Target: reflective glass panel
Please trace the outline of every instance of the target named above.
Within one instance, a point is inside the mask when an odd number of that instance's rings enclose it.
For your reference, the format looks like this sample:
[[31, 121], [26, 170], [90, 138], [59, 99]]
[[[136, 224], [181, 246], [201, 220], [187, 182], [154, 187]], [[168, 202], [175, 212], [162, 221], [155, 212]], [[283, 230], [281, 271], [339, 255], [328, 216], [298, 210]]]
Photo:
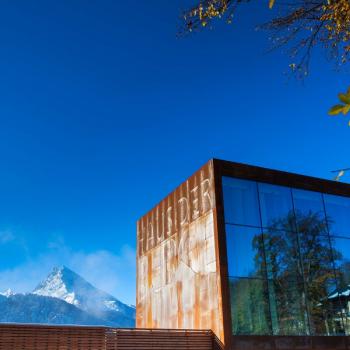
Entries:
[[262, 279], [238, 278], [229, 278], [230, 288], [231, 311], [232, 323], [232, 330], [234, 335], [264, 335], [271, 334], [271, 323], [270, 318], [267, 285], [266, 281]]
[[[308, 191], [297, 189], [293, 189], [292, 192], [296, 219], [298, 230], [304, 232], [311, 231], [310, 234], [316, 228], [320, 234], [328, 234], [327, 229], [325, 218], [325, 214], [323, 201], [322, 194], [317, 192]], [[316, 226], [322, 223], [322, 229]]]
[[305, 230], [309, 232], [299, 233], [299, 241], [305, 287], [308, 306], [311, 334], [316, 335], [334, 335], [341, 334], [343, 330], [342, 323], [338, 324], [337, 320], [339, 315], [337, 310], [337, 305], [328, 300], [329, 294], [336, 289], [336, 281], [333, 260], [332, 250], [328, 236], [320, 235], [317, 230]]
[[269, 290], [273, 332], [277, 335], [296, 335], [309, 334], [307, 314], [307, 308], [301, 263], [298, 244], [298, 237], [296, 232], [288, 231], [277, 231], [269, 229], [264, 231], [264, 243], [269, 281]]
[[350, 293], [350, 239], [342, 238], [332, 238], [332, 242], [335, 259], [335, 264], [337, 272], [338, 283], [341, 288], [345, 287], [349, 287], [349, 295]]
[[325, 324], [326, 330], [324, 334], [324, 327], [322, 328], [323, 334], [316, 329], [315, 334], [328, 335], [339, 335], [350, 334], [350, 326], [348, 312], [344, 307], [344, 300], [340, 296], [337, 288], [334, 291], [330, 293], [327, 299], [322, 304], [322, 309], [320, 309], [319, 322], [318, 324], [321, 325], [322, 319]]
[[225, 222], [228, 223], [246, 225], [260, 227], [260, 222], [258, 202], [257, 187], [256, 183], [252, 181], [243, 180], [225, 177], [223, 177], [224, 213], [225, 211]]
[[350, 237], [350, 198], [332, 195], [325, 194], [324, 198], [327, 218], [329, 222], [329, 230], [330, 234], [334, 235], [338, 235], [348, 237]]
[[295, 231], [295, 221], [291, 191], [289, 188], [267, 184], [259, 183], [258, 187], [259, 189], [259, 195], [261, 212], [262, 222], [263, 227], [270, 227], [274, 229], [287, 230], [291, 230]]
[[329, 296], [329, 301], [336, 304], [338, 298], [340, 303], [343, 316], [343, 321], [346, 335], [350, 335], [350, 239], [342, 238], [336, 238], [332, 237], [331, 240], [333, 248], [333, 254], [335, 262], [336, 273], [337, 281], [337, 289], [332, 292]]
[[297, 233], [289, 231], [279, 231], [268, 229], [265, 230], [263, 235], [264, 241], [265, 254], [267, 266], [268, 278], [278, 280], [281, 278], [285, 278], [291, 275], [300, 275], [299, 280], [302, 281], [300, 266], [300, 259], [297, 235]]
[[331, 195], [250, 181], [225, 178], [223, 182], [229, 277], [231, 304], [233, 334], [252, 335], [350, 335], [350, 198]]
[[226, 225], [227, 248], [228, 256], [228, 262], [229, 276], [236, 277], [258, 277], [262, 278], [267, 275], [263, 272], [264, 263], [263, 254], [262, 234], [260, 229], [250, 227]]
[[272, 321], [273, 333], [275, 335], [306, 335], [310, 334], [307, 313], [307, 307], [305, 295], [302, 282], [301, 284], [298, 277], [299, 276], [291, 274], [287, 274], [271, 281], [269, 279], [269, 287], [270, 305]]

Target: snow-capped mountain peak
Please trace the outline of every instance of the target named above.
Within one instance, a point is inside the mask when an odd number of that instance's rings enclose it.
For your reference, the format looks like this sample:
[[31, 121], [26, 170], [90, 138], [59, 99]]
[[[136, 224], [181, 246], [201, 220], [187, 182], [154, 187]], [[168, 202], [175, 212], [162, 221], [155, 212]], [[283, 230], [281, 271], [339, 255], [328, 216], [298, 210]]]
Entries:
[[81, 277], [63, 265], [62, 267], [55, 267], [45, 280], [38, 285], [33, 292], [33, 294], [44, 296], [54, 297], [65, 301], [70, 304], [77, 306], [79, 306], [79, 300], [76, 299], [73, 289], [76, 279], [78, 282]]
[[10, 289], [5, 290], [7, 291], [1, 292], [0, 291], [0, 295], [7, 297], [7, 298], [16, 294], [9, 288]]
[[109, 294], [102, 291], [96, 288], [82, 277], [67, 267], [63, 266], [54, 268], [45, 280], [38, 285], [32, 293], [13, 293], [10, 289], [0, 294], [0, 323], [4, 322], [27, 323], [58, 324], [101, 325], [115, 327], [134, 327], [135, 323], [135, 308], [124, 304]]
[[108, 319], [116, 317], [124, 317], [132, 319], [135, 317], [135, 308], [124, 304], [111, 295], [96, 288], [82, 277], [65, 266], [54, 268], [47, 278], [34, 289], [33, 294], [44, 296], [53, 297], [60, 299], [81, 309], [99, 317], [102, 315], [106, 316]]

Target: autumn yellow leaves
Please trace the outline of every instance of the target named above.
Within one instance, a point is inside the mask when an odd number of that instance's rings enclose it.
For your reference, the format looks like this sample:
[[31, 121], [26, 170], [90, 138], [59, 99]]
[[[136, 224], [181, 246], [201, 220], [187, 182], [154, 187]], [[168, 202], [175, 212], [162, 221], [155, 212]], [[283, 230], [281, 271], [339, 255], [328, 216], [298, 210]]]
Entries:
[[[350, 110], [350, 88], [349, 88], [346, 93], [339, 93], [338, 96], [340, 103], [335, 105], [329, 110], [329, 114], [332, 115], [337, 115], [341, 113], [344, 115], [346, 115]], [[349, 127], [350, 125], [350, 120], [348, 123]]]

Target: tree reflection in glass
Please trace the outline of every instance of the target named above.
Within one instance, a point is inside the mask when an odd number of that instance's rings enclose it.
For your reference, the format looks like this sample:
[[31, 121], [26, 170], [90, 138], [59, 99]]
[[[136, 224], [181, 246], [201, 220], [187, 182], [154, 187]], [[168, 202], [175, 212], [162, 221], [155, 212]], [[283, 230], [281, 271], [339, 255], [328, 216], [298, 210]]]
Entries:
[[238, 335], [262, 335], [271, 334], [271, 323], [269, 309], [269, 297], [268, 297], [266, 280], [255, 278], [230, 278], [231, 311], [232, 319], [232, 326], [233, 334]]
[[350, 239], [344, 238], [332, 237], [331, 239], [332, 245], [338, 253], [338, 258], [335, 262], [336, 272], [338, 283], [338, 288], [332, 292], [329, 296], [329, 302], [335, 303], [336, 299], [340, 301], [340, 306], [337, 314], [341, 314], [343, 319], [345, 331], [346, 335], [350, 335]]
[[328, 232], [327, 221], [317, 213], [310, 213], [307, 215], [296, 211], [296, 216], [299, 230], [298, 231], [301, 259], [309, 310], [309, 321], [312, 334], [317, 335], [331, 335], [343, 333], [343, 327], [342, 322], [336, 315], [337, 304], [332, 303], [328, 298], [330, 292], [337, 287], [333, 259], [338, 260], [340, 255], [336, 250], [331, 248]]
[[[326, 220], [317, 213], [310, 212], [307, 214], [296, 210], [295, 216], [298, 232], [288, 231], [291, 219], [295, 214], [291, 212], [286, 218], [278, 220], [265, 232], [264, 237], [265, 252], [269, 277], [273, 282], [273, 288], [275, 299], [269, 301], [276, 304], [276, 310], [274, 329], [276, 334], [306, 334], [323, 335], [338, 334], [342, 332], [342, 325], [341, 320], [337, 320], [334, 304], [329, 301], [328, 295], [336, 286], [333, 259], [339, 259], [339, 253], [330, 247]], [[274, 230], [275, 224], [277, 228], [286, 227], [284, 231]]]
[[[249, 277], [230, 279], [231, 303], [234, 334], [265, 334], [288, 335], [332, 335], [344, 333], [343, 319], [338, 297], [330, 298], [330, 294], [337, 289], [334, 261], [340, 261], [342, 254], [331, 245], [328, 233], [327, 221], [318, 213], [297, 211], [290, 212], [281, 219], [275, 219], [264, 232], [261, 240], [261, 234], [244, 236], [251, 242]], [[290, 231], [290, 227], [298, 227], [298, 232]], [[239, 265], [241, 258], [236, 258], [234, 265]], [[238, 238], [233, 244], [239, 244], [243, 237]], [[240, 271], [236, 267], [231, 271]], [[262, 276], [258, 280], [255, 276]]]
[[269, 283], [269, 290], [272, 319], [273, 334], [281, 335], [301, 335], [310, 333], [308, 326], [306, 298], [303, 281], [302, 267], [298, 243], [298, 237], [296, 233], [290, 230], [291, 224], [295, 219], [292, 210], [287, 216], [282, 219], [278, 219], [271, 223], [269, 228], [264, 232], [263, 239], [263, 246], [257, 246], [258, 255], [265, 253]]
[[230, 280], [231, 310], [232, 314], [232, 326], [234, 334], [250, 334], [259, 335], [270, 334], [271, 325], [269, 309], [269, 300], [267, 291], [266, 274], [264, 270], [264, 262], [263, 255], [258, 255], [255, 247], [261, 245], [262, 239], [261, 229], [248, 227], [227, 225], [226, 228], [228, 253], [228, 265]]

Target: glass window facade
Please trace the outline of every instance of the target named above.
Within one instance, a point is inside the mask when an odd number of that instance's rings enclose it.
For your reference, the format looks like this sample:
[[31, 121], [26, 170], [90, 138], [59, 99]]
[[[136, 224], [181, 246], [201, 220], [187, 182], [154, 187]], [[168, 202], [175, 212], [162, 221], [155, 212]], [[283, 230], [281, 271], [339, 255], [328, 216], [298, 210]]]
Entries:
[[223, 191], [231, 307], [232, 329], [233, 335], [350, 335], [350, 198], [228, 177], [223, 177]]

